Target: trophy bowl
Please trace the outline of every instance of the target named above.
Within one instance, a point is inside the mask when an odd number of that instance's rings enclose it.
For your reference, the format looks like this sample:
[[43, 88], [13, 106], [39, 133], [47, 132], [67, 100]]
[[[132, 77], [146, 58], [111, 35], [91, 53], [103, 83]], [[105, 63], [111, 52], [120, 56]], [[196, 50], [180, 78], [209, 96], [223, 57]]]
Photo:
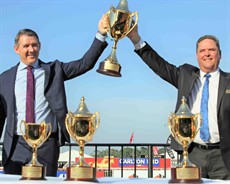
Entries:
[[[120, 0], [120, 1], [117, 7], [115, 9], [112, 5], [110, 9], [106, 14], [108, 15], [109, 19], [109, 29], [107, 33], [111, 38], [113, 38], [114, 43], [112, 47], [112, 50], [110, 54], [104, 61], [99, 64], [99, 68], [96, 72], [110, 76], [119, 77], [121, 77], [120, 71], [121, 67], [117, 59], [116, 54], [117, 44], [119, 40], [123, 38], [136, 26], [138, 19], [138, 13], [136, 12], [131, 13], [128, 8], [128, 4], [127, 0]], [[134, 22], [133, 18], [136, 17]]]
[[[37, 149], [47, 140], [51, 133], [51, 124], [46, 124], [44, 120], [41, 124], [32, 123], [28, 123], [24, 121], [22, 121], [20, 125], [20, 130], [24, 139], [27, 143], [32, 149], [32, 159], [29, 163], [22, 167], [22, 176], [21, 180], [45, 180], [46, 171], [46, 167], [39, 163], [37, 159]], [[23, 132], [22, 126], [24, 126], [24, 130]]]
[[191, 144], [200, 128], [201, 122], [201, 116], [199, 113], [195, 115], [191, 113], [187, 104], [186, 101], [185, 97], [182, 97], [182, 102], [178, 111], [177, 112], [170, 115], [168, 123], [169, 128], [172, 135], [178, 143], [182, 145], [183, 149], [183, 158], [180, 164], [175, 168], [171, 168], [171, 179], [168, 183], [202, 183], [201, 176], [201, 168], [199, 168], [190, 162], [188, 156], [188, 146]]
[[66, 116], [65, 123], [68, 132], [71, 137], [79, 146], [80, 151], [79, 152], [79, 158], [78, 162], [72, 164], [68, 167], [67, 168], [67, 176], [66, 180], [68, 181], [70, 180], [87, 181], [94, 182], [98, 182], [96, 178], [96, 168], [91, 167], [88, 163], [85, 162], [84, 157], [84, 147], [87, 142], [91, 141], [94, 134], [100, 123], [100, 117], [98, 111], [93, 114], [89, 113], [89, 112], [85, 103], [85, 98], [83, 97], [82, 96], [81, 101], [78, 110], [74, 113], [69, 112]]

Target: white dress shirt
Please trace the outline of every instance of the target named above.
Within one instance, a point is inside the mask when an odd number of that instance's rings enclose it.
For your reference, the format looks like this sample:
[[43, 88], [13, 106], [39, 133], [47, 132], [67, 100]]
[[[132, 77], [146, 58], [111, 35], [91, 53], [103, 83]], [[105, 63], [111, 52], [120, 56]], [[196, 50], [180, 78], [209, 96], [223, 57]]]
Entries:
[[[44, 77], [45, 79], [44, 70], [39, 65], [38, 60], [33, 66], [33, 70], [35, 85], [35, 123], [41, 124], [44, 120], [47, 123], [51, 123], [52, 127], [52, 132], [56, 132], [57, 130], [57, 126], [54, 114], [51, 109], [50, 110], [49, 104], [44, 95]], [[17, 71], [15, 85], [15, 93], [16, 107], [17, 127], [15, 131], [15, 134], [20, 135], [22, 135], [20, 128], [21, 121], [23, 120], [25, 121], [26, 104], [27, 72], [26, 66], [24, 63], [20, 62]]]
[[[208, 111], [208, 121], [209, 125], [210, 139], [208, 143], [215, 143], [219, 142], [220, 138], [219, 137], [219, 131], [217, 121], [217, 101], [219, 82], [220, 73], [219, 75], [219, 69], [214, 72], [209, 74], [212, 76], [209, 79], [209, 92]], [[196, 81], [193, 88], [190, 97], [189, 95], [190, 109], [193, 114], [200, 113], [200, 108], [202, 92], [203, 87], [205, 80], [205, 76], [203, 75], [207, 74], [201, 71], [200, 72], [200, 76]], [[199, 131], [194, 140], [194, 142], [201, 144], [205, 144], [204, 143], [200, 137], [200, 133]]]

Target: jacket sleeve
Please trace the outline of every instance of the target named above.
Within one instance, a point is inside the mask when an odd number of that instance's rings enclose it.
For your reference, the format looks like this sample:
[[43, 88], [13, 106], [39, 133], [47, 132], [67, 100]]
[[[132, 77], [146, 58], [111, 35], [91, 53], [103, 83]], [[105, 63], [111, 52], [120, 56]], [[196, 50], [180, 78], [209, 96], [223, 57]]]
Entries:
[[3, 99], [1, 95], [0, 96], [0, 136], [1, 138], [2, 134], [5, 122], [6, 116], [5, 109], [4, 111]]
[[63, 74], [63, 78], [64, 80], [68, 80], [74, 78], [83, 74], [87, 72], [93, 68], [101, 55], [108, 44], [107, 42], [103, 42], [95, 38], [93, 42], [89, 48], [85, 53], [80, 59], [68, 62], [61, 63], [61, 66]]

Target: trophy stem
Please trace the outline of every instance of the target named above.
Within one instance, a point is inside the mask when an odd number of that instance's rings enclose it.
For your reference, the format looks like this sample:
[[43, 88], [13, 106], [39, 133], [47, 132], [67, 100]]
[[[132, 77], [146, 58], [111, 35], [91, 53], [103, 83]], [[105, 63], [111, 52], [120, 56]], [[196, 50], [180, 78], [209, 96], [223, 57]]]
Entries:
[[104, 74], [109, 76], [120, 77], [121, 77], [120, 71], [121, 69], [120, 63], [119, 65], [116, 55], [116, 51], [117, 45], [118, 40], [116, 39], [114, 39], [114, 42], [111, 53], [110, 54], [104, 61], [100, 63], [99, 68], [97, 71], [99, 73]]
[[[83, 166], [84, 164], [84, 147], [80, 142], [80, 146], [79, 157], [80, 157], [79, 160], [79, 166]], [[79, 141], [81, 142], [83, 141]]]
[[108, 60], [113, 63], [118, 63], [118, 61], [116, 55], [117, 42], [114, 41], [114, 46], [113, 44], [112, 50], [110, 54], [106, 60]]
[[37, 157], [37, 146], [34, 145], [32, 148], [32, 159], [29, 165], [34, 166], [40, 166], [42, 165], [38, 162]]
[[188, 142], [186, 141], [182, 141], [183, 147], [183, 154], [182, 167], [194, 166], [190, 161], [188, 157], [188, 150], [187, 152], [188, 148]]
[[118, 41], [117, 39], [114, 39], [114, 43], [112, 49], [117, 49], [117, 45]]
[[32, 165], [36, 165], [37, 157], [37, 147], [34, 146], [33, 148], [32, 159]]
[[85, 162], [84, 157], [84, 146], [85, 142], [82, 140], [80, 140], [79, 143], [80, 150], [79, 151], [79, 160], [77, 164], [79, 167], [91, 167]]

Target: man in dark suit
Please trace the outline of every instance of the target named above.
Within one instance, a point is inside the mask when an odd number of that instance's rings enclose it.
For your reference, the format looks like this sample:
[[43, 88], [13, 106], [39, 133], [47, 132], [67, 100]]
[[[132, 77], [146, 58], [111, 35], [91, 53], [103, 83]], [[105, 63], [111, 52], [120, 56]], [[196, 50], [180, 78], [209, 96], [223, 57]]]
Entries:
[[[177, 111], [181, 103], [181, 100], [183, 96], [187, 99], [190, 109], [194, 114], [200, 112], [201, 94], [205, 79], [204, 80], [206, 72], [212, 76], [209, 79], [209, 86], [208, 117], [210, 136], [207, 141], [203, 141], [200, 137], [200, 131], [199, 131], [189, 149], [189, 158], [192, 163], [202, 168], [202, 178], [221, 179], [230, 179], [230, 101], [230, 74], [222, 71], [219, 67], [219, 63], [221, 58], [221, 52], [219, 42], [215, 36], [209, 35], [202, 36], [197, 42], [196, 47], [196, 54], [199, 66], [200, 68], [187, 64], [177, 67], [169, 63], [165, 60], [155, 51], [151, 47], [148, 43], [142, 40], [138, 32], [138, 28], [137, 26], [127, 35], [135, 46], [135, 51], [150, 68], [160, 77], [171, 84], [178, 89], [177, 103], [175, 111]], [[173, 138], [171, 147], [176, 150], [181, 150], [181, 147]]]
[[35, 103], [34, 107], [35, 113], [35, 123], [40, 123], [44, 121], [52, 124], [52, 131], [51, 135], [48, 139], [38, 150], [38, 161], [46, 167], [47, 171], [47, 176], [56, 176], [59, 154], [59, 146], [63, 145], [66, 142], [71, 142], [65, 126], [65, 118], [67, 111], [66, 96], [64, 86], [65, 81], [81, 75], [87, 72], [93, 68], [101, 54], [108, 44], [105, 42], [106, 34], [108, 27], [108, 22], [103, 15], [98, 24], [98, 31], [92, 44], [88, 50], [81, 59], [68, 62], [62, 62], [57, 60], [45, 63], [39, 59], [39, 54], [41, 46], [38, 35], [33, 30], [27, 29], [20, 30], [16, 36], [15, 41], [14, 49], [20, 58], [20, 62], [15, 66], [4, 72], [0, 76], [0, 95], [1, 99], [0, 128], [0, 137], [2, 135], [4, 124], [6, 123], [3, 146], [3, 155], [2, 159], [5, 173], [10, 174], [21, 174], [22, 166], [29, 162], [31, 159], [31, 149], [27, 144], [23, 138], [20, 129], [20, 124], [22, 120], [25, 120], [26, 108], [26, 102], [27, 66], [33, 66], [32, 70], [34, 75], [35, 87]]

